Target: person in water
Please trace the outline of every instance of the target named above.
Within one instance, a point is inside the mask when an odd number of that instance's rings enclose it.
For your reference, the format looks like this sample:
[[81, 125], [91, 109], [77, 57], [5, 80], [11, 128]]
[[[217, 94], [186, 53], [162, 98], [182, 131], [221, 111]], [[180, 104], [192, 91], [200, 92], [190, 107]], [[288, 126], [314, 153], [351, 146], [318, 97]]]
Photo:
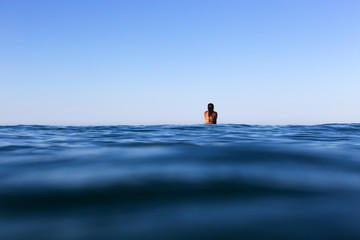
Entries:
[[205, 124], [217, 124], [217, 112], [214, 111], [214, 105], [211, 103], [209, 103], [208, 106], [208, 112], [207, 110], [204, 114], [205, 120]]

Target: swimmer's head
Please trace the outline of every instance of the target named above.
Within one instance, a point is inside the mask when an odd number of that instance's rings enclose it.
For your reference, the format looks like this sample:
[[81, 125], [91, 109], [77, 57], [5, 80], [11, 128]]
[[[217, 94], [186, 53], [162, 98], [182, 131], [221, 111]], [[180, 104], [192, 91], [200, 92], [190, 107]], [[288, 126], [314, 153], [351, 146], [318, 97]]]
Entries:
[[209, 103], [208, 106], [208, 111], [212, 112], [214, 109], [214, 105], [211, 103]]

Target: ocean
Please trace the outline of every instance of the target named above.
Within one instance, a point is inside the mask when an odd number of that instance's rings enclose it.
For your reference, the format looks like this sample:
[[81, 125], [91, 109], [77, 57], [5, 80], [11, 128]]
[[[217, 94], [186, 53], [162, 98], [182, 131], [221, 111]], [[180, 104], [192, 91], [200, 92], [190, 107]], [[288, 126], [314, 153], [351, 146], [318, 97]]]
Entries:
[[168, 240], [217, 239], [225, 240], [236, 239], [360, 239], [360, 124], [343, 124], [268, 126], [259, 125], [221, 124], [213, 125], [93, 126], [48, 126], [32, 125], [0, 126], [0, 239], [72, 240], [77, 239], [164, 239]]

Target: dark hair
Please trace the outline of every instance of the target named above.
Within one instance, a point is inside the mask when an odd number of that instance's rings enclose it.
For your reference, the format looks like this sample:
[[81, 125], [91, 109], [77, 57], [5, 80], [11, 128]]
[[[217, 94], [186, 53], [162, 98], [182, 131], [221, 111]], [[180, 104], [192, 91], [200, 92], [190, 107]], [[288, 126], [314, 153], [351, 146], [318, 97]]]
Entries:
[[211, 103], [209, 103], [208, 106], [208, 117], [212, 116], [212, 115], [214, 111], [214, 105]]

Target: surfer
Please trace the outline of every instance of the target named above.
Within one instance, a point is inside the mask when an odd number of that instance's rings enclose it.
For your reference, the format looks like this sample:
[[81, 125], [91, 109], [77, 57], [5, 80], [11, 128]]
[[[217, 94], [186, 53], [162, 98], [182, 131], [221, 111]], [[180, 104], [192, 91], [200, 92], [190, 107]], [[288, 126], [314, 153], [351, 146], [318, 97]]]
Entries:
[[216, 124], [217, 122], [217, 112], [214, 111], [214, 105], [211, 103], [209, 103], [208, 106], [208, 112], [207, 110], [204, 114], [205, 122], [205, 124]]

